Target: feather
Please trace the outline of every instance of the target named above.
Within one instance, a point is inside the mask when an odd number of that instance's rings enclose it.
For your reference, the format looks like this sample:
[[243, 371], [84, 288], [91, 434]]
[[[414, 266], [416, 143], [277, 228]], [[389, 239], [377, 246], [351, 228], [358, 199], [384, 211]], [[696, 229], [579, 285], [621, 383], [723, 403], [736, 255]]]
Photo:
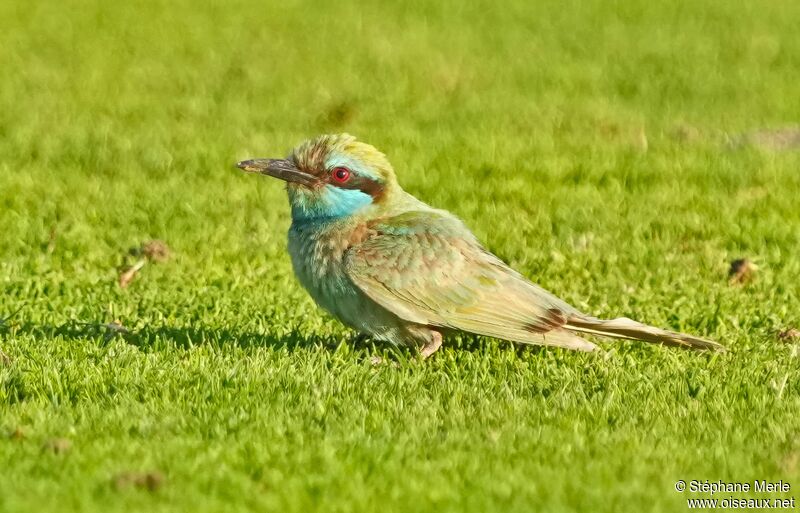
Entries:
[[371, 236], [351, 248], [345, 255], [346, 274], [355, 285], [371, 299], [405, 321], [423, 325], [452, 329], [528, 344], [556, 346], [592, 352], [597, 347], [572, 332], [643, 341], [699, 349], [722, 349], [719, 344], [693, 336], [664, 330], [623, 318], [605, 321], [588, 316], [523, 277], [481, 246], [460, 220], [445, 212], [432, 209], [428, 211], [412, 211], [370, 223]]
[[555, 346], [587, 351], [595, 350], [595, 345], [561, 328], [570, 315], [580, 313], [559, 299], [529, 282], [480, 246], [459, 220], [442, 211], [410, 212], [374, 223], [370, 227], [374, 235], [349, 250], [345, 257], [346, 274], [368, 297], [407, 322], [452, 329], [524, 343]]
[[666, 330], [643, 324], [624, 317], [609, 320], [605, 320], [588, 317], [574, 317], [564, 326], [571, 330], [591, 334], [608, 337], [643, 341], [687, 348], [724, 351], [724, 347], [715, 342], [690, 335]]

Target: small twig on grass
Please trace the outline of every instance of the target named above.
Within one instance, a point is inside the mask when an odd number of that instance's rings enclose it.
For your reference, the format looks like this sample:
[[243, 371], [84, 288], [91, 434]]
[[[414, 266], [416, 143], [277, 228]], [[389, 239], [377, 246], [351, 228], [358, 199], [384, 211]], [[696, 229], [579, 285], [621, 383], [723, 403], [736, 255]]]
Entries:
[[171, 251], [165, 242], [158, 240], [152, 240], [144, 243], [138, 247], [129, 250], [129, 256], [137, 257], [137, 261], [133, 265], [124, 267], [119, 276], [118, 283], [121, 288], [125, 288], [131, 283], [138, 273], [147, 263], [151, 262], [156, 263], [163, 262], [169, 259], [171, 255]]
[[128, 267], [120, 274], [118, 282], [120, 287], [125, 288], [131, 283], [138, 272], [146, 265], [147, 261], [146, 259], [141, 259], [136, 262], [133, 266]]

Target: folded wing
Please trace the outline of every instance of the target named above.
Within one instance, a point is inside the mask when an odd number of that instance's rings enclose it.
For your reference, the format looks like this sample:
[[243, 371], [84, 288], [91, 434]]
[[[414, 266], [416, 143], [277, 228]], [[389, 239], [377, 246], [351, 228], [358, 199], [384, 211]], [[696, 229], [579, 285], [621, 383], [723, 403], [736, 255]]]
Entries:
[[524, 343], [556, 346], [589, 351], [596, 348], [593, 344], [563, 329], [569, 318], [581, 314], [571, 306], [525, 279], [483, 248], [459, 220], [442, 211], [420, 211], [406, 213], [373, 223], [370, 227], [371, 236], [348, 250], [345, 259], [346, 272], [352, 281], [374, 301], [408, 322], [453, 329]]

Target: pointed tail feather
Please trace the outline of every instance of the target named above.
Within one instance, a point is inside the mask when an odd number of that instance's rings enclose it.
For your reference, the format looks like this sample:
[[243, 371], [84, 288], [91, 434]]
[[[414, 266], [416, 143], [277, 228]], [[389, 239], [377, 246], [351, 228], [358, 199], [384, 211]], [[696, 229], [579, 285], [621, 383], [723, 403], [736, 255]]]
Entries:
[[574, 331], [614, 338], [637, 340], [673, 346], [704, 350], [725, 351], [725, 347], [717, 343], [690, 335], [661, 329], [640, 323], [624, 317], [609, 320], [605, 320], [588, 317], [574, 317], [569, 319], [564, 328]]

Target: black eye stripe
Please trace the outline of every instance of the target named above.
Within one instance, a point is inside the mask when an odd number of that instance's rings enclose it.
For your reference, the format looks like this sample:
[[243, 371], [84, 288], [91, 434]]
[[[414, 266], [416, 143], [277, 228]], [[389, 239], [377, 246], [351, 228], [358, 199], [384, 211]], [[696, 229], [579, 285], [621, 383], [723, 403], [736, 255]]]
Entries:
[[355, 190], [359, 190], [375, 198], [377, 198], [381, 196], [384, 190], [384, 185], [379, 181], [364, 177], [351, 172], [350, 179], [345, 182], [338, 182], [335, 180], [331, 180], [331, 184], [344, 189]]
[[374, 198], [380, 197], [383, 193], [383, 184], [375, 180], [356, 175], [352, 175], [347, 183], [340, 184], [340, 187], [347, 189], [357, 189], [364, 193], [368, 194]]

